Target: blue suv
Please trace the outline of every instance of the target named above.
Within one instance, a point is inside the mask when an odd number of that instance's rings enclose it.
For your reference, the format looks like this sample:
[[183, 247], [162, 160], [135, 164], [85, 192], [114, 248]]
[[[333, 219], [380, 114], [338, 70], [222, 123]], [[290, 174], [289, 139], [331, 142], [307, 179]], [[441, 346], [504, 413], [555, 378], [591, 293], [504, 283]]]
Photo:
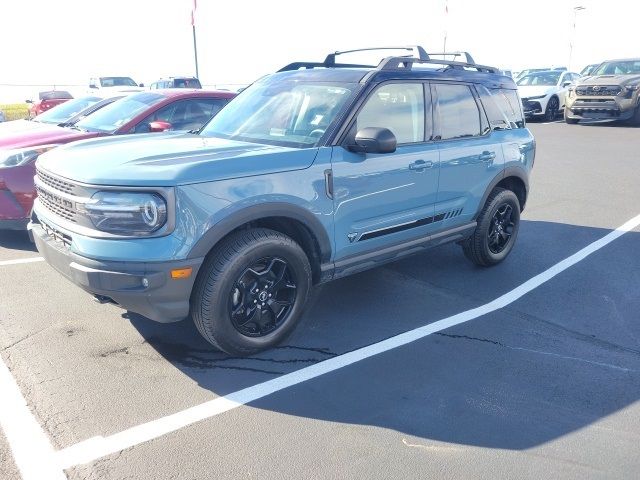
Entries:
[[246, 355], [277, 345], [295, 328], [313, 285], [359, 272], [447, 242], [458, 242], [467, 257], [477, 265], [490, 266], [505, 260], [516, 242], [521, 212], [528, 198], [528, 177], [534, 162], [535, 140], [525, 125], [515, 83], [493, 68], [475, 64], [468, 54], [463, 61], [436, 60], [418, 46], [413, 55], [385, 57], [377, 66], [337, 63], [338, 51], [319, 63], [296, 62], [252, 84], [198, 132], [139, 135], [81, 141], [52, 150], [38, 159], [36, 180], [39, 196], [34, 205], [30, 230], [43, 257], [63, 275], [93, 295], [98, 302], [111, 302], [160, 322], [174, 322], [191, 316], [202, 336], [214, 346], [233, 355]]

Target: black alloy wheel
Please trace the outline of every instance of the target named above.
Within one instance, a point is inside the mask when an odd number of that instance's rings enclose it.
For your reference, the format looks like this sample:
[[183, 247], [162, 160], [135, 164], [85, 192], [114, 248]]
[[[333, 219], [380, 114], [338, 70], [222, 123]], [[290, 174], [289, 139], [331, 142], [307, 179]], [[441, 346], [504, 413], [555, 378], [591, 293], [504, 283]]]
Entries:
[[504, 250], [513, 234], [515, 226], [515, 224], [512, 218], [513, 209], [511, 205], [507, 204], [503, 204], [496, 211], [491, 221], [491, 226], [488, 233], [487, 240], [489, 250], [495, 254], [499, 254]]
[[555, 120], [558, 112], [559, 106], [559, 102], [558, 98], [554, 96], [550, 98], [545, 111], [545, 120], [549, 122]]
[[296, 298], [296, 284], [294, 275], [288, 264], [284, 259], [277, 257], [266, 257], [259, 260], [243, 271], [237, 280], [230, 295], [229, 312], [233, 326], [242, 334], [251, 337], [259, 337], [267, 335], [279, 328], [286, 320], [293, 309]]

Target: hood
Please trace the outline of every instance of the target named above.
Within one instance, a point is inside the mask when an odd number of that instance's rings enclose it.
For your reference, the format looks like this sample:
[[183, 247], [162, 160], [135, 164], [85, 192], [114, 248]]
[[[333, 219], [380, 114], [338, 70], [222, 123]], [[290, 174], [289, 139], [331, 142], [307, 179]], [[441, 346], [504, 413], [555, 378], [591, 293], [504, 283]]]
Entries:
[[0, 137], [4, 137], [9, 134], [17, 132], [21, 132], [43, 128], [49, 127], [52, 124], [43, 123], [34, 121], [22, 120], [12, 120], [14, 121], [0, 122]]
[[[0, 149], [12, 149], [50, 144], [61, 143], [67, 143], [76, 140], [94, 137], [97, 133], [84, 132], [51, 124], [36, 123], [37, 127], [33, 126], [22, 130], [17, 129], [11, 132], [6, 132], [0, 129]], [[24, 122], [26, 123], [34, 123], [36, 122]]]
[[298, 149], [202, 137], [198, 135], [172, 132], [162, 134], [156, 133], [88, 140], [55, 149], [39, 157], [38, 166], [57, 175], [79, 182], [100, 185], [131, 186], [172, 186], [251, 176], [306, 168], [313, 164], [318, 148]]
[[128, 93], [139, 92], [149, 90], [145, 87], [131, 86], [111, 86], [109, 87], [102, 87], [98, 90], [101, 91], [105, 94], [109, 94], [121, 92], [122, 93]]
[[554, 93], [558, 90], [556, 86], [539, 86], [518, 86], [519, 94], [521, 98], [528, 98], [540, 96], [543, 96]]
[[615, 85], [624, 86], [630, 84], [640, 83], [640, 74], [631, 74], [627, 75], [603, 75], [584, 77], [579, 81], [579, 85]]

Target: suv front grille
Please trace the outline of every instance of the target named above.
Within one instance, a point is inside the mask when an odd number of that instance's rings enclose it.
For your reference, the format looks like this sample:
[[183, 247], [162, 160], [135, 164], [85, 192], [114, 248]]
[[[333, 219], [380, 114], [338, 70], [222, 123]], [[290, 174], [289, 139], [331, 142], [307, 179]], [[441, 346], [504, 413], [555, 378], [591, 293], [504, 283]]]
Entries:
[[577, 95], [584, 96], [616, 96], [621, 92], [622, 88], [617, 85], [597, 85], [593, 86], [585, 85], [583, 86], [577, 86], [576, 91]]
[[66, 220], [77, 223], [79, 218], [74, 198], [80, 188], [75, 184], [37, 169], [36, 172], [36, 190], [41, 204], [50, 212]]
[[41, 182], [51, 187], [56, 190], [59, 190], [66, 193], [73, 193], [74, 189], [74, 185], [73, 184], [48, 174], [38, 169], [37, 171], [37, 175]]
[[69, 221], [76, 222], [76, 214], [75, 210], [66, 204], [65, 200], [41, 188], [37, 187], [36, 188], [41, 204], [51, 212]]

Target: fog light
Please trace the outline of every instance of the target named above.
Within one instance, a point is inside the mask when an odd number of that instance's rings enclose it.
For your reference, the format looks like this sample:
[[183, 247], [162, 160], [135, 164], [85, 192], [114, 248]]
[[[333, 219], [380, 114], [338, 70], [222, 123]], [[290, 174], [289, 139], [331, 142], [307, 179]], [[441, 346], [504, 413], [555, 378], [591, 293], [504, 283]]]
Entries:
[[149, 287], [149, 281], [146, 277], [142, 279], [142, 286], [146, 288]]

